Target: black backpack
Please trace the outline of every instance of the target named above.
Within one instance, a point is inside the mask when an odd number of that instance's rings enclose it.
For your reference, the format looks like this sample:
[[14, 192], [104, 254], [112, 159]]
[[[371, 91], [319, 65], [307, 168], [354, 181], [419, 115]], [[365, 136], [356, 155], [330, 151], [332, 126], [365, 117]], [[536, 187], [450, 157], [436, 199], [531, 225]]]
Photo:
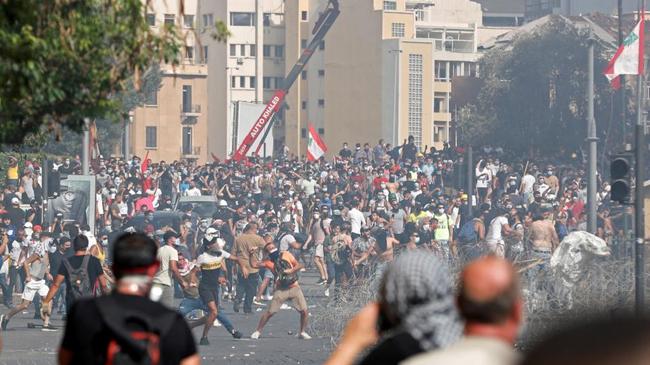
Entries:
[[277, 258], [274, 262], [274, 266], [278, 280], [278, 284], [279, 288], [286, 289], [298, 281], [298, 273], [289, 274], [285, 274], [284, 271], [292, 268], [290, 263], [286, 260], [283, 260], [282, 256], [282, 252], [280, 252]]
[[81, 264], [78, 269], [74, 269], [67, 258], [62, 261], [69, 275], [69, 280], [71, 287], [66, 289], [70, 292], [71, 297], [75, 300], [86, 297], [92, 296], [93, 282], [91, 284], [88, 269], [90, 255], [85, 255]]
[[102, 321], [108, 330], [108, 343], [106, 351], [106, 365], [159, 365], [161, 361], [161, 338], [170, 331], [176, 319], [176, 312], [169, 312], [158, 318], [151, 318], [147, 313], [126, 309], [119, 306], [112, 295], [96, 298], [96, 304]]

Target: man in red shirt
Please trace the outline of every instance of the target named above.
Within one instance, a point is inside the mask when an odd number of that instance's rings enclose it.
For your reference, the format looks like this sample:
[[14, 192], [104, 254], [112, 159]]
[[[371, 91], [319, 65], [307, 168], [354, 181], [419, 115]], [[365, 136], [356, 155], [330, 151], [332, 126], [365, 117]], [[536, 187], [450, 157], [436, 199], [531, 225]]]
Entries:
[[303, 267], [290, 252], [286, 251], [280, 252], [272, 241], [265, 245], [265, 250], [268, 254], [268, 259], [262, 262], [257, 262], [256, 255], [250, 255], [251, 267], [266, 268], [272, 271], [276, 279], [274, 295], [268, 309], [261, 317], [256, 330], [251, 336], [252, 339], [258, 339], [263, 328], [271, 317], [280, 310], [283, 303], [291, 300], [295, 309], [300, 313], [300, 332], [298, 337], [302, 339], [312, 339], [306, 332], [307, 322], [308, 317], [307, 304], [302, 291], [298, 284], [298, 273]]

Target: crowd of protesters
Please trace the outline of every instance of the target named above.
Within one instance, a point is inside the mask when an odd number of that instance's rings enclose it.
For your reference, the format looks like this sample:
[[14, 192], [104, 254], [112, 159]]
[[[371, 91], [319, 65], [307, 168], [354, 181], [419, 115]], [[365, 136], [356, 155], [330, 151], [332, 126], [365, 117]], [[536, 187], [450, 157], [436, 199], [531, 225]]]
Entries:
[[[461, 265], [483, 255], [492, 254], [515, 263], [532, 257], [547, 261], [568, 232], [586, 229], [586, 183], [583, 165], [574, 158], [549, 157], [526, 161], [509, 156], [500, 148], [485, 148], [475, 153], [473, 166], [467, 168], [465, 150], [452, 148], [419, 150], [412, 137], [396, 148], [380, 141], [374, 146], [357, 144], [353, 149], [346, 144], [333, 158], [309, 161], [283, 156], [273, 159], [249, 159], [243, 162], [217, 161], [201, 165], [186, 161], [154, 161], [137, 157], [127, 160], [112, 158], [94, 160], [91, 173], [96, 177], [95, 211], [83, 221], [66, 219], [61, 213], [47, 214], [44, 195], [51, 200], [65, 193], [59, 188], [65, 177], [82, 172], [79, 159], [56, 159], [43, 166], [33, 161], [11, 159], [0, 201], [3, 265], [0, 280], [5, 306], [13, 309], [1, 318], [3, 329], [13, 315], [41, 297], [44, 303], [65, 312], [74, 296], [64, 294], [71, 273], [80, 267], [91, 267], [94, 293], [108, 291], [114, 279], [110, 269], [112, 246], [121, 233], [139, 231], [156, 241], [160, 248], [157, 253], [160, 266], [153, 279], [154, 294], [161, 303], [179, 309], [192, 326], [204, 326], [201, 345], [208, 345], [208, 332], [214, 323], [219, 323], [235, 338], [243, 337], [223, 312], [224, 298], [232, 301], [234, 312], [252, 313], [254, 305], [267, 307], [252, 338], [260, 338], [266, 322], [290, 300], [302, 319], [298, 336], [307, 340], [307, 304], [299, 284], [298, 274], [308, 269], [318, 273], [324, 296], [341, 299], [342, 288], [359, 279], [379, 276], [393, 259], [404, 252], [426, 249], [450, 265]], [[598, 235], [611, 245], [624, 241], [630, 214], [609, 204], [609, 184], [600, 180], [598, 198]], [[207, 212], [192, 204], [177, 204], [182, 197], [214, 197], [215, 210]], [[15, 309], [12, 296], [22, 291], [22, 303]], [[472, 171], [473, 191], [467, 191], [467, 170]], [[89, 264], [82, 259], [87, 253], [97, 259]], [[47, 167], [47, 186], [43, 187], [43, 169]], [[65, 260], [75, 256], [73, 267]]]

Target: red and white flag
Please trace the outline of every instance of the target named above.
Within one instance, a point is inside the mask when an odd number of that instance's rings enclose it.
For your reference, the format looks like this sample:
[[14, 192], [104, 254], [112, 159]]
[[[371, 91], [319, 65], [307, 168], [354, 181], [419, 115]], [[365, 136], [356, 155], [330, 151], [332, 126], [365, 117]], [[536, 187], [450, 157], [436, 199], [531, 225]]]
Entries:
[[618, 49], [614, 56], [610, 61], [604, 72], [614, 89], [620, 88], [620, 75], [636, 75], [643, 74], [644, 70], [644, 12], [642, 10], [640, 20], [636, 25], [631, 33], [624, 39], [623, 43]]
[[327, 150], [327, 147], [318, 134], [313, 125], [309, 124], [309, 131], [307, 151], [307, 156], [309, 161], [313, 161], [317, 160], [324, 155]]

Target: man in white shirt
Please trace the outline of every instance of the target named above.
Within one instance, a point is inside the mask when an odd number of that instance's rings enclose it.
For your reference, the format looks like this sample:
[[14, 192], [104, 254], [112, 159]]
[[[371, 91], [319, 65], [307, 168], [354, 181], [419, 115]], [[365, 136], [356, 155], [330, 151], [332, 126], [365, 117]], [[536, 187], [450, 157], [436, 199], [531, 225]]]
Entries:
[[194, 182], [190, 182], [190, 187], [186, 192], [186, 196], [201, 196], [201, 192], [200, 189], [197, 188], [195, 183]]
[[361, 228], [365, 226], [366, 222], [364, 214], [358, 209], [360, 203], [357, 201], [352, 201], [352, 209], [348, 213], [348, 218], [350, 222], [351, 226], [351, 233], [352, 239], [356, 239], [356, 238], [360, 237]]
[[509, 225], [508, 218], [504, 212], [500, 212], [490, 223], [486, 236], [486, 243], [490, 253], [502, 258], [505, 256], [505, 243], [503, 237], [505, 235], [509, 235], [512, 231]]
[[514, 349], [515, 340], [523, 318], [523, 301], [520, 294], [517, 275], [513, 267], [505, 260], [494, 257], [484, 257], [473, 262], [466, 267], [462, 273], [459, 294], [457, 300], [460, 313], [465, 321], [464, 337], [457, 343], [446, 348], [421, 354], [408, 359], [401, 365], [473, 365], [477, 364], [486, 365], [513, 365], [518, 363], [518, 356]]
[[159, 302], [169, 308], [174, 309], [173, 299], [174, 295], [173, 277], [183, 286], [183, 281], [178, 268], [178, 252], [173, 246], [174, 243], [179, 236], [178, 234], [172, 231], [167, 231], [163, 237], [164, 245], [159, 248], [157, 252], [157, 258], [160, 264], [160, 266], [153, 278], [153, 285], [160, 293], [160, 297]]

